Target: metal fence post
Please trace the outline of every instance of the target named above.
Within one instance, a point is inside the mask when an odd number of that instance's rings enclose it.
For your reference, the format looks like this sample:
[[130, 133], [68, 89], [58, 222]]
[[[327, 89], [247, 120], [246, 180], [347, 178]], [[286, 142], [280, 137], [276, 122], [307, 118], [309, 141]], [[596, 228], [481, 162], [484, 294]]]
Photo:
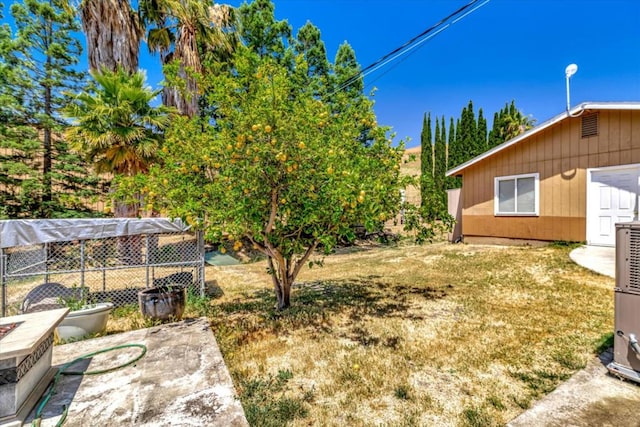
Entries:
[[150, 261], [149, 256], [150, 252], [149, 251], [150, 247], [149, 242], [149, 234], [145, 235], [145, 264], [146, 282], [145, 287], [146, 289], [150, 288], [150, 276], [149, 263]]
[[44, 255], [45, 283], [49, 282], [48, 265], [48, 261], [49, 245], [48, 243], [44, 243]]
[[6, 287], [5, 266], [6, 258], [4, 253], [4, 249], [0, 248], [0, 278], [2, 289], [2, 317], [6, 317], [7, 293]]
[[84, 291], [85, 283], [85, 240], [81, 240], [80, 243], [80, 273], [81, 289], [83, 289]]
[[196, 232], [197, 238], [197, 243], [199, 260], [198, 269], [198, 273], [200, 285], [200, 296], [203, 297], [205, 296], [205, 264], [204, 266], [205, 258], [204, 235], [202, 229]]

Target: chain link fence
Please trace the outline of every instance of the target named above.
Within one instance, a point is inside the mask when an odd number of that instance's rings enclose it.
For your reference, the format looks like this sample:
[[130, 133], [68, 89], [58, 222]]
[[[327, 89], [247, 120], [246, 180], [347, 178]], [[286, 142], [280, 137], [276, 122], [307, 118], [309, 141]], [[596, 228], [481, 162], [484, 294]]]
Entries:
[[[95, 238], [86, 238], [86, 231], [77, 239], [79, 231], [67, 222], [62, 229], [54, 233], [55, 241], [34, 244], [0, 247], [0, 272], [2, 287], [2, 316], [49, 309], [59, 307], [61, 302], [110, 302], [117, 306], [137, 304], [137, 291], [150, 287], [177, 284], [186, 286], [204, 296], [204, 244], [202, 234], [186, 231], [166, 232], [166, 229], [155, 230], [151, 227], [139, 227], [140, 220], [136, 220], [136, 227], [120, 227], [118, 232], [97, 232]], [[52, 240], [36, 236], [32, 240]], [[109, 225], [119, 219], [109, 219]]]

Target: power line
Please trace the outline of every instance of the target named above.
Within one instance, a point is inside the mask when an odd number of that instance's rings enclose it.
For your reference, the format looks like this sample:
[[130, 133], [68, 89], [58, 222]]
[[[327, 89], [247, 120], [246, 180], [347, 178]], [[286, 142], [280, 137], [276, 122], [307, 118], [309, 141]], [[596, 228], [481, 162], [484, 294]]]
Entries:
[[491, 0], [485, 0], [475, 7], [473, 6], [482, 0], [472, 0], [469, 3], [455, 11], [435, 24], [428, 28], [399, 47], [386, 54], [351, 77], [330, 95], [332, 95], [348, 87], [358, 79], [372, 73], [401, 56], [420, 46], [440, 33], [489, 2]]

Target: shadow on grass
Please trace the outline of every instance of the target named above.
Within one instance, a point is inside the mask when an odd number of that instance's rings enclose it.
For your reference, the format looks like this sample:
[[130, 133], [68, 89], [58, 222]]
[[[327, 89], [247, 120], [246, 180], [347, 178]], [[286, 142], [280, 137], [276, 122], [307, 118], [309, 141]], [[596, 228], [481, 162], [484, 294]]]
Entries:
[[[275, 297], [272, 291], [266, 290], [245, 293], [242, 297], [230, 302], [216, 304], [217, 309], [225, 315], [212, 316], [212, 327], [227, 336], [234, 335], [237, 346], [258, 339], [265, 333], [274, 334], [286, 334], [298, 329], [310, 330], [315, 333], [331, 333], [336, 315], [346, 316], [355, 323], [366, 317], [395, 318], [418, 320], [426, 319], [427, 314], [416, 313], [413, 309], [416, 300], [438, 300], [446, 297], [451, 286], [440, 288], [398, 285], [378, 281], [379, 276], [370, 276], [362, 279], [304, 282], [293, 286], [291, 307], [282, 311], [275, 310]], [[378, 344], [369, 339], [366, 333], [355, 328], [352, 339], [364, 345]], [[393, 347], [398, 343], [389, 342], [384, 344]]]
[[[293, 286], [291, 298], [291, 307], [283, 311], [276, 311], [274, 292], [266, 289], [246, 293], [233, 301], [213, 304], [209, 315], [216, 338], [225, 358], [232, 358], [234, 353], [242, 352], [245, 345], [276, 335], [285, 335], [298, 330], [309, 331], [312, 335], [331, 334], [348, 339], [362, 346], [382, 346], [395, 349], [400, 345], [402, 338], [398, 336], [376, 336], [367, 329], [365, 323], [359, 321], [366, 317], [420, 319], [426, 318], [429, 313], [416, 314], [414, 307], [424, 300], [438, 300], [446, 297], [451, 286], [439, 288], [399, 285], [381, 281], [381, 276], [370, 276], [362, 279], [303, 282]], [[286, 383], [294, 375], [290, 371], [279, 371], [277, 377], [248, 375], [244, 370], [236, 370], [231, 367], [231, 372], [250, 425], [271, 427], [285, 425], [295, 419], [307, 417], [309, 403], [313, 401], [313, 391], [289, 387]], [[347, 328], [334, 328], [336, 319], [346, 319], [350, 322]]]

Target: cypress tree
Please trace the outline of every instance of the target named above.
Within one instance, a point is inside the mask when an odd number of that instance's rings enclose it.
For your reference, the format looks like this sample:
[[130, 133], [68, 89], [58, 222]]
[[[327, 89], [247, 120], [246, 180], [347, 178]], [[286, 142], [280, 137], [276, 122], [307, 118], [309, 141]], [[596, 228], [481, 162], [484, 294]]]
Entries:
[[455, 144], [456, 132], [454, 118], [450, 116], [449, 133], [447, 143], [446, 167], [448, 171], [453, 165], [451, 158], [451, 147]]
[[441, 140], [442, 136], [440, 129], [440, 121], [436, 118], [435, 124], [435, 145], [433, 142], [433, 137], [431, 128], [430, 112], [423, 121], [422, 155], [431, 160], [423, 163], [423, 168], [421, 176], [421, 214], [423, 218], [431, 221], [441, 219], [445, 217], [447, 213], [447, 207], [442, 196], [442, 176], [441, 165], [437, 164], [439, 156], [439, 151], [443, 153]]
[[465, 162], [475, 156], [477, 152], [477, 125], [472, 101], [470, 100], [467, 108], [465, 109], [461, 121], [462, 119], [463, 136], [462, 145], [463, 149], [460, 163]]
[[[450, 118], [449, 132], [447, 144], [446, 157], [446, 170], [452, 169], [453, 164], [450, 158], [451, 147], [455, 145], [456, 133], [455, 123], [453, 117]], [[456, 188], [456, 177], [448, 177], [446, 180], [446, 189]]]
[[462, 148], [463, 136], [464, 130], [462, 124], [462, 117], [466, 115], [466, 107], [463, 107], [462, 113], [460, 117], [456, 119], [456, 131], [454, 144], [451, 147], [451, 152], [450, 150], [451, 158], [451, 167], [454, 167], [460, 164], [463, 156], [462, 152]]
[[421, 134], [421, 177], [420, 181], [421, 185], [421, 206], [424, 207], [428, 202], [432, 190], [433, 178], [433, 169], [434, 165], [431, 123], [430, 113], [423, 115], [423, 124]]
[[[439, 180], [440, 176], [444, 177], [447, 171], [494, 147], [507, 139], [512, 138], [523, 131], [531, 128], [534, 121], [523, 115], [515, 106], [515, 102], [508, 103], [498, 112], [494, 113], [491, 132], [487, 132], [488, 126], [482, 107], [478, 109], [478, 116], [476, 120], [473, 108], [473, 102], [470, 100], [467, 106], [463, 107], [459, 118], [450, 117], [448, 137], [446, 133], [444, 117], [437, 121], [433, 160], [435, 181], [436, 188], [460, 188], [462, 179], [456, 178], [442, 178], [442, 184]], [[445, 148], [439, 148], [442, 142]], [[441, 163], [444, 167], [440, 168]]]
[[502, 118], [503, 111], [501, 108], [500, 112], [494, 113], [492, 128], [489, 133], [488, 140], [488, 149], [492, 148], [500, 144], [501, 142], [499, 134], [500, 133], [499, 128], [500, 130], [500, 122]]
[[480, 107], [478, 115], [477, 129], [476, 144], [477, 150], [475, 156], [481, 154], [487, 150], [487, 124], [486, 120], [483, 115], [483, 111]]
[[441, 138], [440, 129], [440, 122], [437, 116], [435, 119], [435, 124], [433, 150], [433, 174], [434, 178], [438, 179], [437, 172], [441, 170], [441, 168], [438, 164], [440, 143], [440, 136]]
[[440, 125], [438, 120], [436, 120], [436, 138], [434, 148], [435, 153], [434, 157], [435, 171], [435, 184], [438, 192], [438, 196], [445, 201], [445, 185], [446, 163], [446, 128], [444, 120], [443, 116]]

